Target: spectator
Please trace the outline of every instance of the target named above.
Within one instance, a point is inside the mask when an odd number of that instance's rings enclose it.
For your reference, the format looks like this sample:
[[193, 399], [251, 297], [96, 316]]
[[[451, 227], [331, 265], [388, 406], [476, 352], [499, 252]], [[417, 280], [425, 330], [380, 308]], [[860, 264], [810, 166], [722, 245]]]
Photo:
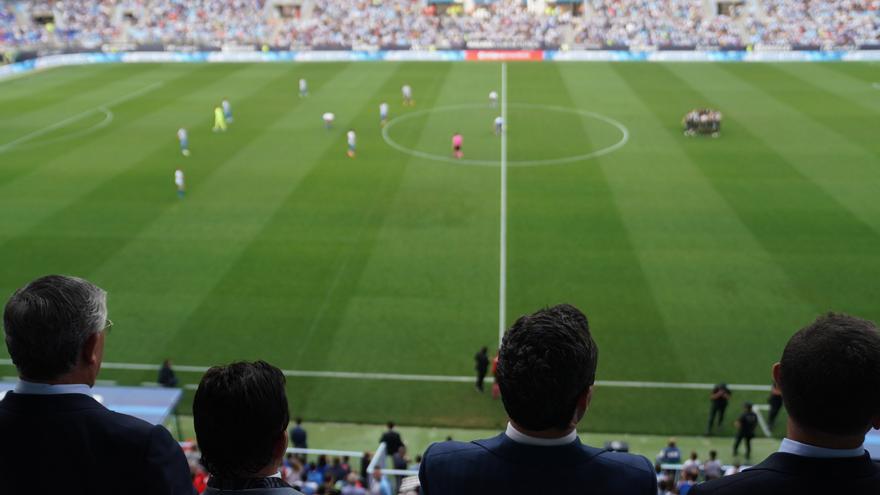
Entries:
[[164, 387], [176, 387], [178, 384], [178, 379], [175, 374], [172, 368], [170, 359], [165, 359], [159, 371], [157, 382]]
[[489, 365], [488, 348], [483, 346], [475, 356], [475, 368], [477, 376], [475, 388], [482, 393], [484, 390], [483, 382], [488, 372]]
[[577, 435], [576, 426], [584, 415], [592, 399], [598, 355], [598, 349], [590, 334], [587, 319], [579, 310], [569, 305], [559, 305], [518, 319], [504, 337], [499, 356], [497, 375], [509, 421], [506, 432], [490, 439], [471, 442], [446, 442], [432, 445], [425, 453], [420, 468], [421, 489], [424, 495], [506, 493], [579, 493], [586, 490], [607, 495], [622, 494], [656, 495], [657, 485], [651, 463], [645, 458], [582, 445]]
[[[721, 426], [728, 403], [731, 396], [731, 392], [725, 383], [720, 383], [715, 386], [710, 394], [710, 400], [711, 404], [709, 420], [707, 428], [707, 436], [711, 435], [714, 426]], [[715, 422], [717, 417], [717, 424]]]
[[680, 483], [679, 481], [677, 489], [678, 491], [678, 495], [687, 495], [688, 493], [695, 484], [698, 477], [698, 472], [691, 470], [683, 470], [682, 473]]
[[346, 478], [343, 486], [341, 490], [341, 495], [367, 495], [367, 491], [366, 491], [356, 473], [349, 473]]
[[398, 432], [394, 430], [395, 426], [393, 422], [389, 421], [387, 424], [387, 430], [380, 438], [380, 443], [386, 443], [386, 455], [393, 455], [399, 451], [401, 447], [405, 446]]
[[661, 450], [657, 456], [658, 461], [662, 464], [677, 464], [681, 463], [681, 454], [680, 450], [677, 446], [675, 438], [670, 438], [666, 447]]
[[717, 453], [714, 449], [709, 452], [709, 459], [703, 465], [703, 470], [705, 478], [707, 481], [720, 478], [723, 474], [723, 466], [720, 460], [717, 459]]
[[278, 476], [287, 446], [287, 430], [289, 416], [284, 377], [279, 369], [263, 361], [240, 362], [210, 368], [202, 378], [193, 401], [193, 421], [198, 442], [202, 451], [202, 461], [211, 476], [205, 494], [212, 495], [240, 493], [250, 495], [295, 495], [299, 493]]
[[866, 432], [880, 427], [880, 334], [873, 322], [841, 314], [828, 313], [794, 334], [785, 347], [780, 362], [773, 365], [773, 379], [779, 385], [788, 415], [787, 434], [778, 451], [761, 463], [743, 472], [695, 487], [691, 494], [759, 495], [774, 494], [838, 493], [859, 494], [880, 493], [880, 466], [873, 463], [863, 447]]
[[700, 468], [700, 463], [698, 459], [698, 455], [696, 451], [692, 451], [689, 458], [682, 464], [682, 471], [686, 472], [690, 472], [694, 473], [698, 475]]
[[303, 419], [300, 416], [295, 419], [295, 424], [294, 428], [290, 432], [290, 436], [291, 442], [295, 448], [300, 448], [304, 449], [308, 448], [307, 443], [307, 432], [302, 426]]
[[[91, 391], [101, 367], [105, 341], [112, 325], [107, 316], [106, 292], [84, 279], [50, 274], [35, 280], [15, 292], [6, 304], [3, 319], [7, 349], [18, 372], [19, 382], [0, 402], [0, 493], [20, 494], [48, 491], [87, 495], [118, 494], [122, 486], [128, 494], [193, 494], [193, 486], [189, 467], [183, 451], [164, 427], [108, 410], [91, 396]], [[55, 463], [48, 470], [44, 461], [48, 449], [64, 462]], [[46, 480], [47, 473], [61, 482], [57, 487], [36, 488]]]
[[734, 463], [725, 470], [724, 475], [725, 477], [740, 473], [741, 471], [741, 463], [737, 460], [735, 460]]
[[753, 406], [750, 402], [746, 402], [743, 406], [744, 411], [740, 417], [734, 422], [737, 429], [737, 433], [735, 439], [733, 449], [733, 456], [737, 458], [738, 450], [741, 441], [745, 440], [745, 459], [750, 461], [751, 455], [751, 440], [755, 437], [755, 432], [758, 422], [758, 418], [756, 414], [753, 410]]
[[376, 467], [371, 476], [369, 492], [372, 495], [392, 495], [391, 485], [387, 479], [383, 474], [381, 468]]

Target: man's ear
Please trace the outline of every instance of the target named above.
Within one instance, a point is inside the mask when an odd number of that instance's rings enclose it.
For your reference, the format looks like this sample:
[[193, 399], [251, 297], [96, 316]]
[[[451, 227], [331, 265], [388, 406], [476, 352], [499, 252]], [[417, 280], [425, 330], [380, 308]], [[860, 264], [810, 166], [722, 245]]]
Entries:
[[286, 428], [280, 432], [280, 436], [276, 440], [273, 450], [273, 459], [276, 459], [280, 461], [283, 460], [288, 446], [288, 437], [287, 433]]
[[572, 420], [572, 427], [575, 427], [583, 417], [588, 409], [592, 399], [594, 385], [591, 385], [578, 396], [576, 404], [576, 409]]
[[91, 366], [100, 363], [102, 355], [102, 347], [104, 336], [104, 332], [94, 332], [88, 337], [81, 350], [80, 357], [82, 363]]
[[777, 387], [781, 387], [781, 365], [778, 361], [772, 367], [772, 377]]

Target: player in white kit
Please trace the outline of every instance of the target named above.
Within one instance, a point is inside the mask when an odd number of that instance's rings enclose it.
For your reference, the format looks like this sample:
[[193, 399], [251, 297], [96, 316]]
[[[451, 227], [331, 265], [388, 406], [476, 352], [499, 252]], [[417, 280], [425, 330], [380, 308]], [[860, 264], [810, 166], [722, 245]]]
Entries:
[[387, 103], [383, 101], [379, 106], [380, 120], [380, 125], [384, 127], [387, 123], [388, 117], [389, 107]]
[[189, 156], [190, 152], [188, 146], [188, 134], [186, 128], [180, 128], [177, 132], [177, 136], [179, 141], [181, 152], [183, 156]]
[[221, 103], [221, 106], [227, 123], [233, 123], [233, 118], [232, 114], [231, 105], [227, 98], [224, 98]]
[[335, 120], [335, 115], [331, 112], [325, 112], [322, 116], [323, 122], [324, 120], [324, 125], [325, 129], [329, 130], [332, 129], [334, 120]]
[[502, 132], [504, 124], [504, 120], [501, 116], [497, 116], [494, 121], [494, 125], [495, 135], [500, 135]]
[[304, 97], [308, 96], [308, 85], [306, 79], [302, 78], [300, 79], [299, 80], [299, 95], [300, 97]]
[[402, 90], [403, 104], [405, 106], [412, 106], [415, 104], [412, 95], [412, 89], [410, 85], [406, 84], [402, 86], [401, 92]]
[[355, 158], [356, 138], [356, 134], [354, 130], [350, 129], [347, 133], [347, 143], [348, 147], [347, 156], [351, 158]]
[[498, 93], [494, 90], [489, 93], [489, 98], [490, 106], [494, 108], [495, 107], [497, 106], [498, 100]]
[[175, 171], [174, 179], [177, 189], [177, 193], [178, 197], [182, 199], [184, 196], [185, 192], [184, 173], [180, 168]]

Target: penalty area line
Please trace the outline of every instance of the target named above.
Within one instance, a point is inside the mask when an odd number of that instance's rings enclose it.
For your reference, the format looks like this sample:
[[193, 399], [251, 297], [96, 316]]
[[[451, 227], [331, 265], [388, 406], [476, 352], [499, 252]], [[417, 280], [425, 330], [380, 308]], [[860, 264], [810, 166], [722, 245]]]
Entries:
[[123, 103], [141, 96], [163, 85], [163, 82], [157, 82], [133, 92], [87, 110], [66, 118], [55, 123], [27, 134], [0, 146], [0, 153], [7, 151], [22, 143], [26, 142], [82, 119], [96, 112], [109, 111], [110, 107]]
[[[322, 378], [387, 381], [437, 382], [444, 383], [475, 383], [475, 376], [408, 374], [368, 372], [321, 371], [309, 370], [282, 370], [283, 374], [288, 377]], [[601, 387], [651, 389], [706, 390], [712, 390], [715, 384], [710, 383], [676, 382], [631, 381], [597, 380], [596, 385]], [[152, 371], [157, 372], [160, 366], [155, 364], [104, 362], [101, 369], [114, 370], [141, 371]], [[728, 384], [729, 389], [739, 391], [752, 391], [769, 392], [770, 385], [744, 384]], [[188, 373], [203, 373], [208, 370], [209, 366], [179, 365], [174, 365], [174, 371]], [[0, 365], [13, 366], [11, 359], [0, 359]], [[486, 381], [493, 382], [492, 378], [487, 376]]]

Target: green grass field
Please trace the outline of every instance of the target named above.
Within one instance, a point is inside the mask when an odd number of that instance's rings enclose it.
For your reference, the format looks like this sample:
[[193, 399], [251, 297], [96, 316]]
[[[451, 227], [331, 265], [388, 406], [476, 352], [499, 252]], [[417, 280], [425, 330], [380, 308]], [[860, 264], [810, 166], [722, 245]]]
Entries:
[[[125, 65], [65, 68], [0, 83], [0, 293], [7, 294], [39, 275], [55, 272], [84, 276], [107, 289], [113, 326], [105, 361], [156, 364], [168, 356], [178, 364], [203, 366], [241, 359], [264, 359], [285, 369], [469, 376], [478, 347], [497, 344], [500, 176], [498, 167], [447, 163], [402, 153], [382, 140], [377, 105], [387, 99], [393, 117], [407, 116], [387, 129], [390, 139], [408, 149], [448, 158], [451, 133], [464, 133], [466, 160], [497, 160], [500, 149], [486, 95], [501, 86], [501, 65], [488, 63], [361, 63], [357, 64]], [[587, 312], [600, 350], [599, 380], [768, 384], [770, 367], [792, 332], [829, 309], [880, 319], [880, 201], [880, 92], [871, 85], [880, 78], [877, 64], [509, 64], [508, 321], [545, 305], [569, 301]], [[505, 422], [501, 404], [461, 383], [311, 378], [290, 378], [291, 409], [310, 420], [494, 428]], [[582, 431], [696, 435], [703, 431], [709, 401], [706, 391], [599, 387]], [[679, 127], [683, 114], [704, 105], [725, 113], [722, 138], [684, 138]], [[516, 162], [550, 160], [590, 153], [617, 143], [621, 130], [581, 110], [614, 119], [629, 130], [629, 142], [611, 154], [567, 164], [519, 167]], [[212, 108], [226, 95], [232, 101], [235, 120], [226, 134], [211, 133]], [[101, 377], [132, 383], [155, 379], [154, 372], [105, 370]], [[192, 157], [181, 157], [174, 134], [180, 125], [189, 128]], [[346, 158], [344, 133], [350, 126], [358, 130], [358, 158]], [[188, 192], [182, 201], [175, 196], [173, 171], [185, 169]], [[399, 87], [413, 85], [417, 106], [402, 107]], [[735, 393], [731, 416], [741, 400], [765, 401], [764, 392]], [[295, 87], [300, 76], [309, 79], [311, 96], [299, 99]], [[336, 112], [336, 128], [327, 132], [320, 122], [323, 111]], [[198, 383], [198, 373], [180, 373], [184, 383]]]

